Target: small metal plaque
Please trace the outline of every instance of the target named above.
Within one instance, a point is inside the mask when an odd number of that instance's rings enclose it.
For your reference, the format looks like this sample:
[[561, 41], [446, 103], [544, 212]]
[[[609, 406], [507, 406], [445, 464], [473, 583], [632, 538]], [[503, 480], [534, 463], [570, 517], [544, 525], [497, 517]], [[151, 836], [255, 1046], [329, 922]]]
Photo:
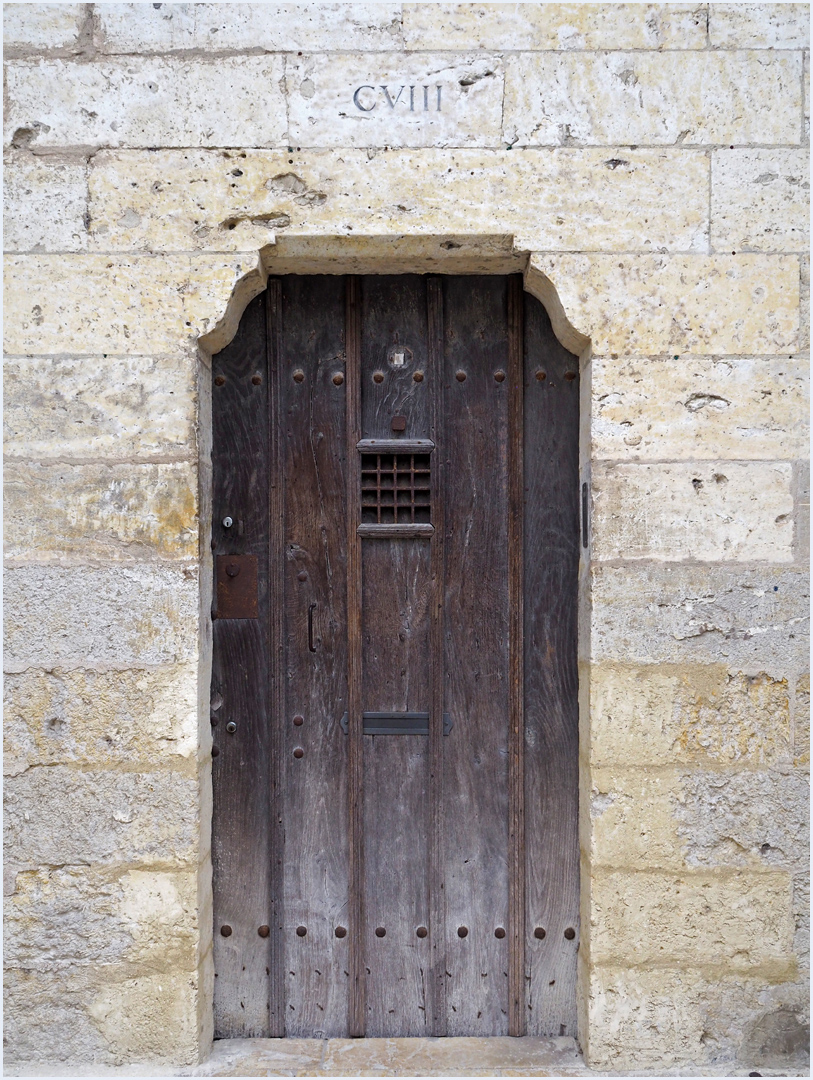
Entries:
[[215, 619], [258, 619], [258, 561], [256, 555], [218, 555], [216, 559], [216, 606]]
[[[363, 712], [363, 735], [429, 735], [429, 724], [430, 716], [428, 712]], [[450, 714], [443, 712], [443, 735], [448, 737], [453, 725]], [[340, 722], [343, 732], [347, 735], [349, 730], [348, 713], [344, 712]]]

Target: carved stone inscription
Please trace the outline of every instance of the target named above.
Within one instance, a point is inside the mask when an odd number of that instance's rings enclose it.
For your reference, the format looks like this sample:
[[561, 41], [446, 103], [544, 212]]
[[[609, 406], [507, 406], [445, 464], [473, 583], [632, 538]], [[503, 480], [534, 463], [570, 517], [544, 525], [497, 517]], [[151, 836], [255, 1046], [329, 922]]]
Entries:
[[380, 104], [393, 110], [400, 104], [402, 108], [411, 112], [442, 111], [442, 85], [401, 85], [396, 89], [387, 85], [376, 86], [365, 84], [358, 87], [353, 94], [353, 103], [362, 112], [371, 112]]

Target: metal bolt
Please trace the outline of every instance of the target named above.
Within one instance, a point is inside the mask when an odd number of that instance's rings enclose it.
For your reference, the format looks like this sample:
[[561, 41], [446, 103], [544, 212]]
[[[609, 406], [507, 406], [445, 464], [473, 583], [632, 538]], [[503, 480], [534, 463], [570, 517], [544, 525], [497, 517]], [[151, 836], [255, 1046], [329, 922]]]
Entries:
[[466, 373], [459, 369], [456, 373], [456, 377], [457, 381], [462, 382], [466, 381]]
[[307, 928], [301, 925], [296, 928], [296, 935], [301, 938], [304, 938], [307, 934]]
[[231, 528], [233, 524], [233, 520], [229, 515], [223, 518], [222, 524], [224, 528]]
[[391, 427], [393, 432], [403, 432], [406, 428], [406, 418], [402, 416], [396, 416], [392, 418]]
[[260, 374], [256, 374], [252, 377], [251, 381], [253, 385], [260, 385], [262, 382], [262, 378]]
[[503, 370], [499, 370], [494, 373], [494, 378], [497, 383], [501, 383], [505, 380], [506, 376], [505, 372]]
[[293, 752], [293, 756], [297, 759], [301, 759], [304, 755], [304, 750], [300, 747], [296, 747]]
[[225, 377], [221, 375], [217, 375], [214, 379], [215, 385], [220, 387], [224, 385], [226, 381]]
[[227, 924], [223, 924], [220, 931], [223, 937], [228, 937], [232, 935], [232, 927]]
[[230, 578], [234, 578], [239, 575], [240, 569], [239, 564], [235, 563], [230, 563], [226, 565], [226, 573]]
[[303, 370], [296, 370], [293, 374], [293, 378], [295, 382], [300, 383], [304, 380], [305, 376]]
[[467, 937], [469, 932], [467, 926], [460, 926], [457, 931], [458, 935], [461, 939]]
[[338, 371], [333, 377], [332, 381], [334, 385], [339, 386], [343, 384], [344, 380], [344, 375]]
[[413, 379], [416, 383], [420, 383], [424, 380], [424, 375], [422, 371], [416, 371], [413, 375]]
[[375, 935], [380, 938], [386, 937], [386, 931], [384, 927], [377, 927], [375, 930]]
[[574, 381], [577, 377], [577, 372], [567, 371], [564, 376], [565, 380], [570, 381]]
[[423, 926], [419, 926], [416, 930], [417, 937], [422, 939], [428, 937], [428, 931], [427, 927]]
[[219, 757], [220, 752], [219, 748], [215, 746], [212, 747], [211, 756], [215, 759], [218, 755]]
[[264, 924], [258, 927], [258, 935], [262, 938], [268, 938], [270, 933], [270, 927]]
[[494, 932], [495, 937], [500, 940], [504, 939], [506, 935], [506, 930], [502, 927], [497, 927]]
[[306, 571], [300, 571], [297, 576], [297, 580], [301, 582], [307, 581], [308, 576]]
[[[546, 932], [544, 928], [540, 927], [536, 927], [534, 931], [534, 937], [539, 940], [543, 940], [546, 936]], [[565, 935], [567, 937], [567, 930]]]
[[226, 731], [231, 734], [232, 734], [237, 730], [237, 726], [235, 722], [229, 722], [226, 726]]
[[373, 381], [377, 384], [383, 383], [384, 377], [383, 372], [376, 371], [373, 375]]
[[542, 370], [537, 370], [536, 375], [536, 379], [541, 382], [546, 379], [546, 372]]
[[334, 932], [336, 937], [341, 939], [345, 937], [347, 933], [346, 927], [341, 926], [337, 926]]
[[293, 724], [296, 726], [302, 726], [304, 722], [304, 717], [301, 715], [295, 715], [293, 719]]
[[575, 931], [572, 927], [568, 927], [564, 932], [564, 937], [568, 940], [573, 940], [576, 935]]

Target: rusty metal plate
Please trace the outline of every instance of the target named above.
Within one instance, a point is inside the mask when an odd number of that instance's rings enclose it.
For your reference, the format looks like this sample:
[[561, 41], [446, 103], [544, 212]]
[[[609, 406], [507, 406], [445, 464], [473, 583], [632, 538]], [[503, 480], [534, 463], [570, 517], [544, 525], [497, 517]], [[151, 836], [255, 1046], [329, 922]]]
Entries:
[[221, 555], [216, 557], [216, 619], [258, 619], [258, 561], [255, 555]]

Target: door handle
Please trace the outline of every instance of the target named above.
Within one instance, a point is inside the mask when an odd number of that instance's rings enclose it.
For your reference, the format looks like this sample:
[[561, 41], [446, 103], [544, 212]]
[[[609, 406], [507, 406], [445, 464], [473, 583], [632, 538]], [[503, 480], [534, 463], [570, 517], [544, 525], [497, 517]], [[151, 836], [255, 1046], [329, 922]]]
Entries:
[[313, 612], [317, 605], [314, 601], [309, 605], [308, 612], [308, 648], [311, 653], [316, 653], [316, 648], [314, 644], [313, 629]]

